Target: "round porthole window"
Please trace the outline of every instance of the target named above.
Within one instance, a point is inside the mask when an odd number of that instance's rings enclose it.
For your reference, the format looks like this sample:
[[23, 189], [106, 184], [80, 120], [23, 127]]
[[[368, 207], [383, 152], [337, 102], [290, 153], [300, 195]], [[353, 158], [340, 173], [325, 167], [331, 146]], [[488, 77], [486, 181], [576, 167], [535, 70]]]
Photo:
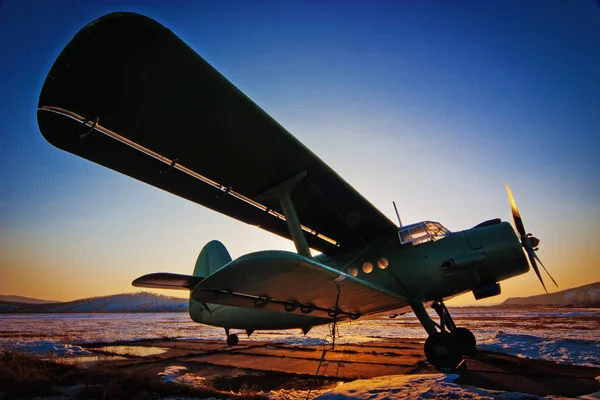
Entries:
[[377, 266], [381, 269], [386, 269], [389, 265], [389, 261], [384, 257], [379, 257], [377, 261]]
[[372, 272], [373, 270], [373, 264], [369, 262], [365, 262], [362, 266], [363, 273], [364, 272], [368, 274]]
[[358, 274], [358, 269], [355, 267], [350, 267], [348, 270], [348, 274], [354, 277], [356, 277]]

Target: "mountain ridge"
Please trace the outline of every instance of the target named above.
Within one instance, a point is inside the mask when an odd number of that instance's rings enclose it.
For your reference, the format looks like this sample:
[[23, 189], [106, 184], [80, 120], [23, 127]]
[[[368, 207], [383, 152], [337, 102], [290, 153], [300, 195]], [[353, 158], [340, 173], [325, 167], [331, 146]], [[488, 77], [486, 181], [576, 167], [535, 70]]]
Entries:
[[574, 288], [567, 289], [552, 293], [523, 297], [512, 297], [507, 299], [499, 305], [500, 307], [511, 306], [531, 306], [535, 305], [546, 306], [569, 306], [592, 307], [600, 307], [600, 282], [593, 283]]
[[54, 303], [58, 303], [58, 301], [40, 299], [22, 296], [12, 295], [0, 295], [0, 301], [9, 302], [15, 302], [33, 304], [41, 304]]
[[33, 303], [6, 301], [0, 298], [0, 313], [111, 313], [165, 312], [184, 312], [188, 311], [188, 299], [165, 296], [148, 292], [139, 292], [135, 293], [121, 294], [88, 298], [65, 302], [45, 303]]

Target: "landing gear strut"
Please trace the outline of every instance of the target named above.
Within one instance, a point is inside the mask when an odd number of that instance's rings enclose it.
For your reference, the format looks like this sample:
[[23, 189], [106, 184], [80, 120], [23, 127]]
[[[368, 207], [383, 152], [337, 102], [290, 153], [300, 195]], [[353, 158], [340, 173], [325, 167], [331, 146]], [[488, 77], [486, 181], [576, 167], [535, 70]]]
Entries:
[[472, 333], [466, 328], [457, 327], [443, 302], [433, 302], [432, 307], [440, 317], [440, 324], [434, 322], [427, 313], [422, 303], [418, 303], [412, 304], [413, 311], [429, 335], [424, 347], [426, 357], [429, 362], [437, 368], [455, 368], [463, 361], [463, 355], [474, 355], [476, 348], [476, 340]]
[[443, 302], [433, 302], [432, 307], [440, 317], [440, 323], [438, 326], [443, 334], [447, 328], [463, 354], [470, 356], [474, 355], [476, 351], [476, 340], [472, 332], [466, 328], [456, 326], [447, 308]]
[[239, 340], [237, 335], [235, 334], [230, 334], [229, 332], [229, 328], [225, 328], [225, 332], [227, 337], [227, 342], [228, 346], [233, 346], [237, 345]]

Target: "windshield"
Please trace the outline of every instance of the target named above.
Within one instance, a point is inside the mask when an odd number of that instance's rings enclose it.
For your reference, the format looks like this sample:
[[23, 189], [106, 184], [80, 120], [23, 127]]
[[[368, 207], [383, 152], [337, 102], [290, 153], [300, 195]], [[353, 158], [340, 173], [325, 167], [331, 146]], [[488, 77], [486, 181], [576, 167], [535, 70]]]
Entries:
[[402, 244], [410, 244], [415, 245], [431, 241], [435, 241], [443, 238], [452, 233], [439, 223], [430, 221], [425, 221], [419, 223], [406, 226], [399, 229], [399, 237]]

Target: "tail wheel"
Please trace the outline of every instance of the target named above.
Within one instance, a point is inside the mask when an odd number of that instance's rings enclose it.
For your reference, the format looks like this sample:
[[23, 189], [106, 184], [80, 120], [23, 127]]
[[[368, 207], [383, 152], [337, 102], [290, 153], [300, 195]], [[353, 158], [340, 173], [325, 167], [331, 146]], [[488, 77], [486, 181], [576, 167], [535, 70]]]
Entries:
[[458, 345], [462, 353], [469, 356], [473, 356], [476, 351], [476, 340], [472, 332], [468, 329], [462, 327], [458, 327], [451, 333], [454, 339]]
[[425, 343], [424, 351], [428, 361], [437, 368], [455, 368], [462, 360], [462, 354], [459, 346], [450, 334], [446, 332], [438, 333], [429, 336]]
[[233, 346], [237, 345], [239, 340], [237, 335], [235, 334], [229, 334], [227, 337], [227, 343], [229, 346]]

